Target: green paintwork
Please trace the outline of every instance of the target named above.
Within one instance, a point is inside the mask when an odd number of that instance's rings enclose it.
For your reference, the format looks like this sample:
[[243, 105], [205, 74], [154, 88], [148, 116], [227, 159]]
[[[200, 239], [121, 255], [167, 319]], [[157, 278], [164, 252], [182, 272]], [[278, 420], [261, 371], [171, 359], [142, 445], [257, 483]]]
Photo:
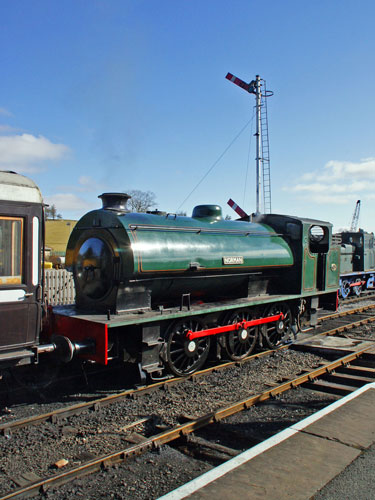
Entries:
[[[54, 313], [63, 316], [70, 316], [85, 321], [107, 325], [109, 329], [127, 326], [135, 326], [149, 323], [170, 322], [171, 320], [184, 318], [192, 316], [199, 316], [204, 317], [210, 314], [227, 311], [256, 306], [263, 306], [280, 302], [290, 302], [300, 300], [301, 294], [288, 294], [286, 295], [270, 296], [268, 295], [250, 298], [237, 299], [236, 301], [228, 302], [229, 301], [213, 304], [206, 304], [199, 306], [192, 306], [191, 311], [185, 308], [181, 311], [177, 308], [167, 309], [162, 313], [154, 311], [146, 312], [141, 315], [134, 313], [130, 313], [112, 316], [110, 320], [103, 314], [94, 314], [86, 315], [78, 313], [73, 306], [62, 306], [54, 308]], [[319, 296], [324, 296], [328, 297], [332, 295], [332, 290], [319, 293]], [[304, 298], [317, 296], [315, 292], [302, 294]]]
[[[132, 262], [132, 269], [128, 268], [124, 274], [128, 276], [132, 274], [141, 276], [164, 273], [183, 273], [195, 267], [201, 271], [247, 271], [252, 269], [276, 266], [293, 266], [293, 256], [288, 244], [269, 227], [263, 224], [234, 221], [215, 220], [204, 218], [192, 218], [172, 215], [166, 216], [133, 213], [119, 214], [105, 210], [97, 210], [88, 214], [77, 223], [76, 228], [77, 236], [81, 229], [95, 226], [105, 228], [115, 237], [118, 253], [124, 255], [129, 266]], [[244, 259], [242, 263], [223, 264], [224, 257]], [[67, 262], [71, 260], [68, 250], [74, 248], [74, 236], [68, 247]]]
[[368, 270], [375, 269], [375, 260], [374, 239], [374, 234], [372, 233], [364, 233], [364, 270]]
[[356, 232], [342, 232], [341, 235], [342, 242], [341, 249], [341, 274], [349, 274], [355, 272], [372, 271], [375, 267], [374, 233], [367, 233], [361, 229]]
[[353, 273], [353, 258], [354, 252], [355, 250], [353, 246], [349, 244], [342, 244], [341, 247], [340, 258], [340, 262], [341, 274]]
[[[302, 292], [324, 291], [330, 289], [337, 289], [338, 287], [340, 272], [340, 249], [336, 246], [332, 246], [332, 224], [315, 221], [305, 221], [303, 224], [303, 235], [302, 244], [303, 256], [302, 279]], [[310, 232], [311, 228], [317, 226], [324, 228], [324, 236], [320, 247], [319, 244], [312, 242]]]
[[[134, 255], [134, 273], [145, 273], [165, 271], [184, 272], [190, 269], [192, 265], [198, 264], [200, 269], [210, 271], [234, 269], [238, 270], [261, 267], [278, 266], [289, 266], [293, 264], [293, 258], [290, 250], [285, 241], [281, 238], [270, 228], [264, 225], [233, 221], [220, 221], [207, 222], [206, 220], [183, 217], [169, 218], [155, 216], [146, 216], [142, 214], [131, 214], [120, 219], [128, 233]], [[223, 257], [243, 258], [243, 264], [223, 264]], [[146, 225], [158, 223], [160, 227], [156, 229]], [[161, 221], [155, 221], [156, 217]]]
[[337, 290], [341, 271], [340, 268], [340, 247], [334, 246], [330, 250], [327, 256], [326, 277], [326, 289], [333, 289]]
[[317, 255], [310, 252], [309, 245], [309, 232], [311, 224], [303, 224], [303, 237], [302, 241], [303, 255], [302, 278], [302, 291], [307, 292], [316, 291], [317, 260]]

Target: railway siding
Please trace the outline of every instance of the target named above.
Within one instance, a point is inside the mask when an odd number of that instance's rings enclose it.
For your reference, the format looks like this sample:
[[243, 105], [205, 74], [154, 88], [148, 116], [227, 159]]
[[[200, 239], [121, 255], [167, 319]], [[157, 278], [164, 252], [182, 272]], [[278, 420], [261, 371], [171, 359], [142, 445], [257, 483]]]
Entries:
[[[167, 404], [167, 398], [163, 402], [157, 401], [157, 405], [151, 412], [149, 406], [144, 413], [148, 415], [163, 408], [164, 412], [175, 414], [174, 418], [168, 423], [165, 413], [157, 418], [157, 424], [172, 424], [172, 427], [155, 435], [155, 420], [150, 429], [145, 428], [142, 435], [145, 438], [130, 446], [122, 446], [119, 451], [111, 452], [103, 455], [104, 439], [96, 439], [105, 437], [105, 447], [119, 446], [118, 439], [132, 442], [133, 438], [129, 439], [119, 433], [119, 417], [129, 414], [130, 406], [126, 410], [122, 404], [120, 408], [107, 408], [111, 413], [97, 415], [89, 421], [82, 421], [76, 416], [75, 423], [69, 421], [68, 428], [69, 432], [54, 428], [49, 424], [45, 430], [41, 431], [39, 426], [35, 432], [39, 435], [33, 440], [43, 445], [41, 449], [48, 452], [50, 463], [56, 463], [56, 459], [61, 460], [64, 446], [62, 442], [75, 452], [75, 459], [70, 460], [77, 465], [77, 451], [67, 437], [72, 433], [74, 440], [87, 445], [85, 452], [91, 453], [94, 458], [86, 463], [74, 467], [56, 475], [51, 471], [51, 467], [43, 473], [41, 469], [43, 454], [35, 461], [37, 450], [33, 450], [34, 473], [45, 478], [42, 482], [37, 481], [25, 488], [30, 491], [68, 480], [88, 471], [98, 470], [103, 466], [110, 465], [174, 440], [199, 429], [210, 423], [216, 423], [240, 411], [248, 408], [256, 402], [264, 401], [306, 381], [313, 380], [320, 375], [351, 362], [358, 358], [363, 351], [367, 351], [371, 348], [367, 347], [361, 351], [346, 356], [332, 363], [328, 363], [300, 376], [293, 380], [288, 376], [288, 380], [277, 387], [268, 390], [263, 394], [247, 398], [206, 414], [185, 424], [177, 425], [178, 417], [175, 412], [177, 406], [180, 414], [181, 408], [185, 409], [188, 400], [191, 406], [187, 409], [192, 415], [202, 407], [202, 400], [207, 402], [212, 399], [213, 391], [209, 395], [203, 387], [203, 396], [186, 392], [186, 387], [183, 395], [186, 399], [182, 398], [182, 394], [178, 392], [178, 387], [173, 388], [175, 392], [172, 397], [173, 403], [173, 408]], [[60, 443], [57, 449], [61, 456], [52, 459], [55, 447], [52, 451], [48, 445], [48, 434], [53, 435], [53, 440]], [[287, 361], [296, 354], [291, 351], [284, 351], [274, 354], [285, 357]], [[15, 498], [24, 493], [26, 489], [21, 489], [3, 498]], [[17, 445], [17, 440], [14, 435], [13, 450], [12, 456]], [[14, 455], [8, 465], [14, 467]], [[22, 460], [22, 466], [28, 465], [23, 455]], [[22, 476], [27, 475], [31, 472], [23, 469]], [[7, 468], [3, 460], [1, 465], [3, 471]], [[193, 402], [198, 404], [194, 412]], [[148, 432], [153, 434], [147, 439]], [[281, 378], [285, 378], [285, 374], [281, 373]], [[19, 437], [23, 438], [21, 429]], [[37, 462], [39, 470], [34, 466]], [[28, 441], [31, 441], [29, 432]], [[220, 397], [224, 396], [220, 391]], [[134, 407], [132, 410], [134, 419]], [[182, 407], [178, 404], [182, 402]]]
[[[245, 409], [256, 402], [270, 400], [269, 410], [278, 400], [278, 395], [283, 389], [295, 387], [304, 380], [294, 381], [295, 374], [303, 368], [302, 376], [312, 384], [317, 375], [327, 371], [328, 360], [322, 361], [321, 354], [326, 351], [329, 357], [365, 347], [370, 352], [373, 348], [371, 342], [353, 342], [344, 338], [333, 339], [337, 346], [333, 346], [330, 338], [309, 335], [312, 344], [310, 353], [296, 352], [290, 349], [278, 351], [269, 356], [254, 358], [249, 363], [233, 364], [223, 372], [218, 369], [206, 376], [195, 375], [181, 385], [173, 385], [166, 391], [157, 391], [136, 399], [124, 399], [121, 403], [105, 407], [93, 404], [93, 412], [55, 420], [39, 426], [32, 431], [26, 428], [17, 430], [1, 438], [2, 455], [0, 465], [3, 475], [0, 479], [1, 488], [13, 483], [15, 488], [34, 476], [34, 484], [30, 484], [31, 489], [42, 487], [36, 478], [46, 478], [47, 482], [64, 481], [82, 469], [87, 460], [91, 459], [89, 466], [92, 470], [99, 469], [104, 465], [112, 465], [118, 460], [122, 460], [142, 451], [152, 450], [144, 458], [154, 462], [159, 444], [174, 439], [178, 450], [182, 446], [191, 447], [187, 440], [180, 439], [191, 431], [198, 432], [201, 425], [211, 422], [228, 430], [228, 425], [233, 429], [233, 425], [227, 417], [241, 409]], [[232, 443], [223, 441], [210, 447], [224, 447], [221, 454], [225, 456], [225, 448], [243, 451]], [[336, 399], [336, 395], [324, 395], [315, 392], [322, 389], [315, 385], [313, 393], [320, 394], [318, 400]], [[54, 466], [60, 459], [67, 459], [68, 463], [59, 473]], [[328, 372], [334, 372], [342, 364], [346, 365], [351, 362], [349, 358], [328, 368]], [[192, 463], [191, 468], [198, 472], [206, 467], [199, 460]], [[355, 377], [368, 376], [363, 367], [356, 366]], [[29, 457], [21, 455], [22, 442], [32, 443], [25, 451]], [[251, 444], [238, 433], [237, 440], [246, 446]], [[233, 402], [233, 394], [241, 396], [241, 390], [244, 396], [242, 401]], [[207, 455], [215, 455], [220, 461], [219, 450], [212, 450]], [[202, 408], [209, 412], [196, 422], [192, 420], [202, 415]], [[256, 415], [262, 407], [255, 407], [249, 412]], [[256, 397], [256, 393], [266, 390], [264, 395]], [[193, 419], [184, 425], [180, 422], [187, 419]], [[373, 364], [372, 356], [368, 355], [368, 362]], [[65, 490], [73, 494], [71, 487], [67, 486]], [[313, 412], [313, 403], [306, 411]], [[355, 359], [358, 354], [352, 353], [351, 360]], [[329, 344], [329, 349], [324, 348], [324, 343]], [[13, 457], [19, 457], [19, 463]], [[229, 403], [229, 408], [222, 408]]]

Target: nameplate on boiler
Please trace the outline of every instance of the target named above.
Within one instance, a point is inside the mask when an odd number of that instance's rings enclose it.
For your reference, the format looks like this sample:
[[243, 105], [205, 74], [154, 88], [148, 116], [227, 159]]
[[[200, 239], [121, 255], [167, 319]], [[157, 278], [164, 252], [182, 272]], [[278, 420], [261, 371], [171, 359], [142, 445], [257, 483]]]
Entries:
[[226, 265], [240, 265], [244, 263], [244, 259], [243, 256], [226, 256], [228, 257], [223, 257], [223, 264]]

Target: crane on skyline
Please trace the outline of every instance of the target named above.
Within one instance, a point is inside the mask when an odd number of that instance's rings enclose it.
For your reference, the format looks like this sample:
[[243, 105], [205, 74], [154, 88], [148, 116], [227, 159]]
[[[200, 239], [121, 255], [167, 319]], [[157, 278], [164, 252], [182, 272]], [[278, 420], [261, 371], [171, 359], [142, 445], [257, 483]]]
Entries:
[[351, 223], [350, 228], [350, 232], [356, 232], [357, 230], [359, 219], [360, 209], [361, 201], [359, 200], [357, 200]]

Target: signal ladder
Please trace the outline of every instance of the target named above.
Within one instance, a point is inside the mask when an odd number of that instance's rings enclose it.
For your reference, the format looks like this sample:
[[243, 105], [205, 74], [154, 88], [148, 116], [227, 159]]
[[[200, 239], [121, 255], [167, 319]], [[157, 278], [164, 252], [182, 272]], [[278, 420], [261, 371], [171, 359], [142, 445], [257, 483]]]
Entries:
[[261, 129], [261, 138], [262, 160], [262, 173], [263, 195], [263, 207], [264, 213], [271, 213], [271, 182], [270, 165], [269, 142], [268, 125], [267, 102], [267, 98], [266, 81], [262, 79], [263, 83], [263, 91], [261, 94], [260, 119]]

